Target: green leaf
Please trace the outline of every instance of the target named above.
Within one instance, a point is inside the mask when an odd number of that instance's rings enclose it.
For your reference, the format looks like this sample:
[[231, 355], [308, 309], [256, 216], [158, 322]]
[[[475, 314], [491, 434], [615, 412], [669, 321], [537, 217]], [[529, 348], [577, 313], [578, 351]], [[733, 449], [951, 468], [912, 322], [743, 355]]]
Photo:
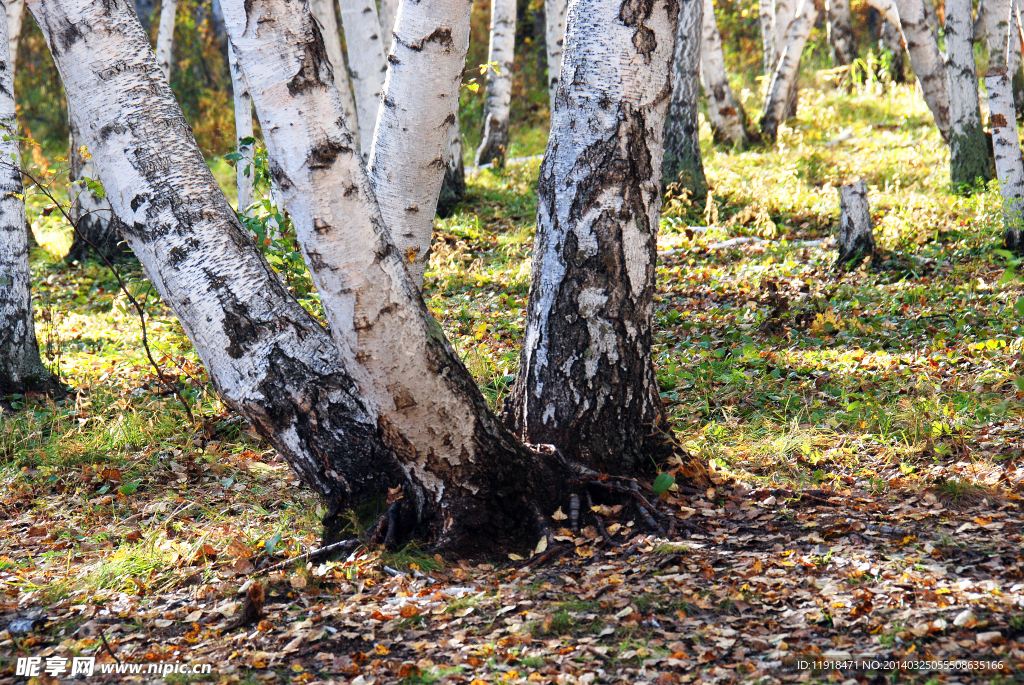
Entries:
[[277, 546], [280, 542], [283, 536], [279, 533], [264, 542], [264, 546], [268, 554], [269, 555], [273, 555], [275, 551]]
[[674, 477], [667, 473], [660, 473], [656, 478], [653, 484], [652, 488], [655, 494], [659, 496], [669, 490], [675, 483]]
[[1014, 306], [1015, 311], [1019, 316], [1024, 317], [1024, 297], [1020, 297], [1017, 301]]
[[108, 485], [103, 485], [96, 493], [101, 495], [109, 492], [110, 486]]
[[124, 483], [118, 490], [120, 494], [125, 495], [130, 495], [134, 493], [138, 487], [138, 482], [130, 482], [128, 483]]

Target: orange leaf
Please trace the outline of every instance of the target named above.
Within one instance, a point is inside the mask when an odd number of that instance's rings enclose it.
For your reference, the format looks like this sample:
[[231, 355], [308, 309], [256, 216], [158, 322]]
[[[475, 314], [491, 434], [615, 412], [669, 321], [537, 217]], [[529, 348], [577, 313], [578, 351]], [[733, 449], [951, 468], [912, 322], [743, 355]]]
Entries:
[[400, 614], [402, 618], [410, 618], [419, 614], [420, 612], [416, 607], [410, 604], [408, 604], [401, 607]]

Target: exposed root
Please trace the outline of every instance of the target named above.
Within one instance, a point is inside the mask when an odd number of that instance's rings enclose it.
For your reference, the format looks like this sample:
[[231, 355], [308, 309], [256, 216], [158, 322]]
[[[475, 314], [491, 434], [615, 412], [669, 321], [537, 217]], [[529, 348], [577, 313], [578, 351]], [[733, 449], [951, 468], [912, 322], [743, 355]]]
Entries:
[[609, 534], [600, 518], [593, 510], [594, 507], [592, 499], [589, 492], [585, 492], [589, 511], [595, 523], [595, 526], [607, 543], [613, 547], [617, 547], [618, 543], [615, 542], [613, 537]]

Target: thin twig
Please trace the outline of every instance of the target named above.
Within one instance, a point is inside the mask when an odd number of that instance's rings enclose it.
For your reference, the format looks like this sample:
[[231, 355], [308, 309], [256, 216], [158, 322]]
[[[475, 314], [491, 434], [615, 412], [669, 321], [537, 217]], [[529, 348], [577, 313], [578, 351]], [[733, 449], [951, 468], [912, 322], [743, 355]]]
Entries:
[[346, 550], [359, 544], [359, 539], [350, 539], [337, 542], [314, 550], [253, 572], [252, 575], [256, 576], [272, 572], [286, 568], [292, 564], [305, 561], [340, 550]]
[[100, 628], [99, 633], [104, 646], [106, 650], [119, 666], [121, 662], [116, 656], [109, 646], [102, 628]]
[[[153, 356], [148, 341], [144, 309], [140, 303], [128, 290], [120, 274], [105, 253], [101, 250], [81, 232], [78, 226], [79, 221], [74, 221], [62, 205], [52, 194], [49, 189], [30, 173], [5, 160], [0, 160], [1, 163], [27, 177], [55, 206], [73, 229], [74, 233], [86, 243], [95, 253], [99, 255], [116, 279], [119, 287], [136, 311], [140, 320], [142, 336], [142, 343], [147, 357], [161, 382], [172, 391], [184, 408], [190, 423], [194, 425], [196, 421], [191, 408], [175, 385], [166, 378]], [[86, 214], [91, 214], [93, 210], [89, 210]]]

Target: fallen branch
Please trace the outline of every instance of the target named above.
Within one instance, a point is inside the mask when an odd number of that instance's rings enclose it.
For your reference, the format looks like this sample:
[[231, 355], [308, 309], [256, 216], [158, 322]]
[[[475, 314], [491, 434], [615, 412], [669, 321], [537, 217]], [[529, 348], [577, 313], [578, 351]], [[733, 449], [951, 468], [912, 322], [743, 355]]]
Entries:
[[294, 563], [306, 561], [338, 551], [350, 549], [358, 545], [360, 541], [357, 539], [345, 540], [322, 547], [267, 567], [254, 571], [251, 575], [256, 576], [272, 572], [286, 568]]

